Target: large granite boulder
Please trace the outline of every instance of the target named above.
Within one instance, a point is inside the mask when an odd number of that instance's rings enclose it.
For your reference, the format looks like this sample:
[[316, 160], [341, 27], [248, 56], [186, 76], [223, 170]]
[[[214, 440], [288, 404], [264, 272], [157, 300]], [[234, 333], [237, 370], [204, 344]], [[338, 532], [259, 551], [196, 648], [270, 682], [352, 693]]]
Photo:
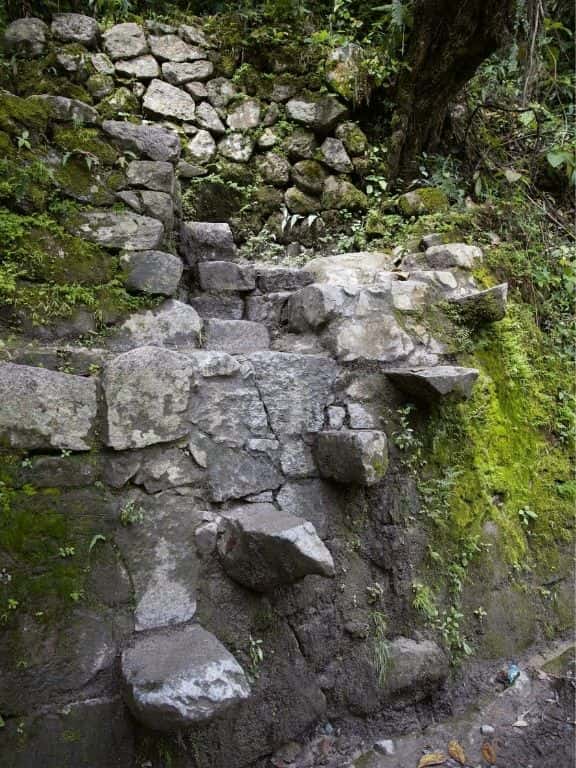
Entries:
[[334, 576], [334, 564], [331, 555], [318, 536], [313, 525], [299, 517], [278, 509], [272, 504], [258, 503], [235, 508], [224, 513], [220, 525], [218, 544], [218, 551], [223, 567], [231, 578], [249, 588], [263, 593], [283, 584], [291, 584], [310, 574]]
[[120, 355], [106, 365], [103, 376], [103, 386], [106, 404], [107, 434], [105, 443], [116, 450], [142, 447], [183, 437], [187, 431], [187, 412], [195, 370], [194, 365], [188, 357], [162, 348], [148, 346], [135, 349]]
[[370, 486], [381, 481], [386, 473], [388, 466], [388, 446], [386, 433], [374, 430], [341, 430], [323, 432], [319, 433], [316, 449], [316, 459], [321, 476], [341, 483]]
[[134, 717], [145, 726], [155, 731], [176, 731], [216, 718], [232, 706], [248, 698], [250, 689], [244, 672], [236, 660], [213, 635], [196, 624], [170, 631], [160, 631], [148, 636], [138, 638], [132, 646], [122, 653], [122, 672], [126, 701]]
[[74, 228], [78, 236], [102, 246], [113, 249], [132, 251], [150, 250], [157, 249], [161, 244], [164, 238], [164, 225], [156, 219], [130, 212], [115, 213], [111, 211], [86, 211], [78, 214], [78, 219]]
[[93, 379], [22, 365], [0, 364], [0, 441], [14, 447], [28, 450], [39, 449], [58, 449], [80, 451], [88, 450], [92, 447], [97, 413], [97, 386]]
[[254, 370], [256, 381], [274, 433], [296, 435], [307, 432], [313, 433], [321, 430], [324, 422], [324, 410], [331, 397], [331, 391], [337, 372], [337, 365], [328, 357], [264, 351], [251, 354], [249, 360]]
[[148, 52], [148, 46], [143, 29], [138, 24], [132, 23], [121, 23], [112, 27], [103, 34], [103, 40], [104, 50], [112, 60], [134, 58], [142, 55]]
[[478, 377], [478, 370], [474, 369], [455, 366], [436, 366], [431, 368], [395, 369], [386, 370], [386, 374], [397, 387], [413, 397], [429, 402], [446, 398], [463, 399], [470, 397], [475, 382]]
[[32, 17], [28, 17], [15, 20], [8, 25], [4, 34], [4, 46], [7, 53], [15, 53], [19, 55], [34, 57], [41, 56], [44, 52], [47, 44], [48, 30], [48, 26], [40, 19]]
[[92, 49], [97, 43], [99, 35], [99, 31], [98, 22], [94, 18], [82, 14], [72, 13], [58, 13], [53, 16], [51, 31], [55, 39], [65, 43], [76, 43]]
[[141, 124], [136, 124], [124, 121], [105, 120], [102, 125], [104, 132], [108, 134], [121, 149], [137, 153], [141, 153], [152, 160], [174, 162], [178, 160], [181, 149], [178, 135], [170, 129], [155, 125]]

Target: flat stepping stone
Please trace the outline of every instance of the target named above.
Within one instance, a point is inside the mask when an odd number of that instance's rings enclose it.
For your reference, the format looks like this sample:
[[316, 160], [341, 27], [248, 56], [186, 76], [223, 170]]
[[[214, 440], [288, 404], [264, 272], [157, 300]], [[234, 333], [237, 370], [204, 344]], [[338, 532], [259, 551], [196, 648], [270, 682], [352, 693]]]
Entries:
[[397, 387], [409, 395], [421, 400], [433, 402], [444, 398], [465, 399], [469, 398], [479, 374], [477, 369], [454, 366], [437, 366], [426, 368], [400, 369], [387, 370], [386, 374]]
[[248, 698], [250, 688], [243, 669], [216, 637], [196, 624], [171, 631], [160, 631], [146, 637], [138, 638], [132, 647], [125, 650], [122, 655], [122, 672], [125, 700], [135, 718], [144, 725], [156, 731], [173, 731], [213, 719], [232, 706]]
[[237, 354], [253, 352], [270, 349], [270, 338], [268, 330], [263, 324], [251, 321], [210, 319], [205, 322], [205, 349], [221, 351]]

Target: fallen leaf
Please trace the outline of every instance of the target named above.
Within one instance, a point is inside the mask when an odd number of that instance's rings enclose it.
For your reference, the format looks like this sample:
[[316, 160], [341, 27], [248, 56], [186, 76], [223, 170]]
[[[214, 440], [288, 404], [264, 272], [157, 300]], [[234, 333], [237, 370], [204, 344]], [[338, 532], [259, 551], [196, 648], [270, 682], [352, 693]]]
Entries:
[[417, 768], [427, 768], [430, 766], [434, 766], [443, 765], [446, 760], [446, 756], [442, 753], [437, 752], [424, 755], [420, 758]]
[[490, 765], [496, 765], [496, 753], [494, 747], [490, 743], [486, 742], [482, 746], [481, 750], [482, 756], [486, 762]]
[[459, 742], [455, 740], [451, 740], [448, 745], [448, 752], [451, 758], [452, 758], [462, 765], [464, 766], [466, 763], [466, 757], [465, 752], [463, 748]]

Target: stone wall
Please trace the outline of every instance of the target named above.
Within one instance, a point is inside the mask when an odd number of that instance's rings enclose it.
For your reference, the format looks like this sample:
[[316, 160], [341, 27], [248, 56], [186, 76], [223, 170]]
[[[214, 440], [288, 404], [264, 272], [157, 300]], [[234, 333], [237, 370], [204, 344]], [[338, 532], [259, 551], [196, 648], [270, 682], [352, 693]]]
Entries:
[[[302, 96], [279, 84], [265, 101], [246, 96], [214, 69], [214, 50], [200, 27], [122, 24], [101, 33], [94, 19], [63, 14], [48, 28], [36, 19], [20, 20], [7, 29], [6, 44], [16, 55], [41, 56], [54, 45], [59, 65], [92, 95], [93, 105], [62, 95], [40, 94], [51, 126], [90, 126], [125, 159], [112, 187], [106, 165], [96, 167], [83, 206], [68, 223], [71, 233], [121, 259], [127, 290], [159, 297], [155, 305], [112, 325], [89, 346], [75, 339], [81, 329], [73, 321], [64, 329], [71, 342], [31, 342], [21, 335], [0, 364], [0, 436], [5, 454], [6, 540], [0, 544], [0, 587], [8, 597], [0, 643], [0, 755], [6, 768], [99, 768], [170, 765], [243, 768], [328, 718], [347, 720], [419, 702], [445, 683], [449, 662], [436, 637], [413, 633], [412, 582], [425, 548], [414, 481], [392, 440], [392, 412], [408, 399], [425, 404], [469, 398], [478, 371], [455, 365], [449, 331], [497, 322], [506, 314], [507, 285], [478, 289], [471, 272], [483, 262], [481, 249], [428, 235], [410, 253], [348, 253], [313, 259], [301, 268], [243, 260], [237, 231], [217, 215], [196, 221], [182, 215], [181, 190], [191, 179], [202, 178], [216, 155], [239, 166], [253, 163], [280, 211], [300, 217], [364, 205], [364, 193], [354, 185], [354, 172], [367, 150], [365, 136], [348, 118], [348, 109], [333, 96]], [[281, 114], [293, 127], [286, 144], [275, 128]], [[389, 668], [378, 668], [376, 643], [385, 642]]]

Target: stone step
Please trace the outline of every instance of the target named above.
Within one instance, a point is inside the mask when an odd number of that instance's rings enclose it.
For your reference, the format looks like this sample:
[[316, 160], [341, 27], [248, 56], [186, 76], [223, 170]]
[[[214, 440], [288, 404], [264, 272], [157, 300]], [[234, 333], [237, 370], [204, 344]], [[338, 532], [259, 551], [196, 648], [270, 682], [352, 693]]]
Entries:
[[435, 366], [426, 368], [400, 368], [389, 370], [385, 373], [396, 386], [407, 394], [421, 400], [430, 402], [446, 398], [463, 399], [470, 397], [474, 385], [480, 373], [475, 369], [456, 366]]
[[206, 320], [204, 327], [204, 348], [208, 350], [221, 351], [236, 354], [248, 353], [270, 349], [270, 336], [267, 327], [260, 323], [242, 320], [225, 320], [213, 318]]

